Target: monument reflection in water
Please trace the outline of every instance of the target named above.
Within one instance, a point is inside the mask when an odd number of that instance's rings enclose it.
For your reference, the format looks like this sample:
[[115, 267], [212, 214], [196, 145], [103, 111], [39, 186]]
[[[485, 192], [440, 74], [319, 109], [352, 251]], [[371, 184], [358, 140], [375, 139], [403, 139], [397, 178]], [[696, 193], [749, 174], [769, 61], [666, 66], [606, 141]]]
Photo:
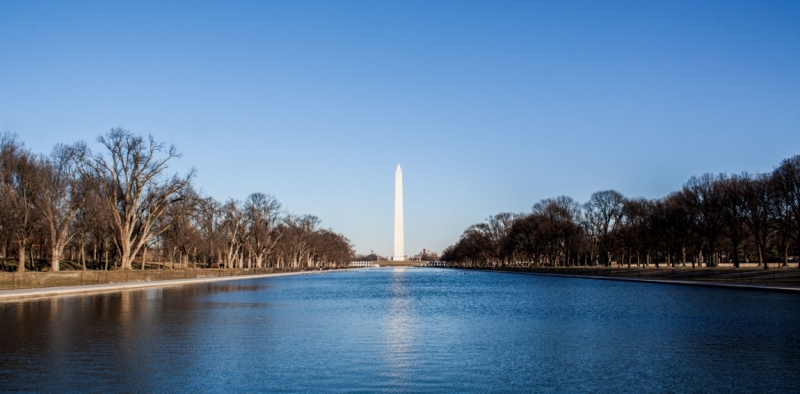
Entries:
[[413, 320], [408, 291], [405, 282], [405, 268], [400, 267], [392, 269], [392, 281], [391, 285], [392, 297], [389, 302], [388, 321], [386, 328], [386, 343], [384, 361], [387, 367], [386, 372], [393, 384], [401, 384], [405, 378], [410, 373], [412, 365], [410, 352], [413, 341], [412, 334]]
[[791, 372], [800, 356], [800, 297], [790, 294], [433, 269], [378, 269], [227, 282], [0, 305], [0, 391], [95, 392], [500, 392], [793, 392], [800, 386], [800, 378]]

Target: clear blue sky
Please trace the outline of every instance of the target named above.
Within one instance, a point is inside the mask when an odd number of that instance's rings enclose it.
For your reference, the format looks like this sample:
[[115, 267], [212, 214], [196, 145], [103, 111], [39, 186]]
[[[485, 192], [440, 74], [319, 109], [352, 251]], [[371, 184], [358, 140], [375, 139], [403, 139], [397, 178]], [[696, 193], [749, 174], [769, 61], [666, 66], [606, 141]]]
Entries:
[[275, 195], [291, 212], [316, 214], [329, 227], [350, 237], [359, 252], [392, 253], [394, 169], [399, 162], [404, 167], [406, 252], [413, 255], [424, 247], [438, 251], [453, 243], [466, 227], [500, 211], [525, 212], [539, 199], [565, 194], [584, 202], [593, 191], [615, 188], [627, 196], [659, 197], [679, 188], [690, 176], [708, 172], [768, 172], [782, 159], [800, 153], [800, 1], [760, 1], [502, 2], [496, 1], [240, 2], [0, 1], [0, 129], [17, 133], [33, 151], [48, 152], [56, 142], [91, 141], [116, 125], [175, 144], [185, 156], [173, 167], [182, 172], [195, 165], [203, 192], [220, 200], [242, 199], [255, 190]]

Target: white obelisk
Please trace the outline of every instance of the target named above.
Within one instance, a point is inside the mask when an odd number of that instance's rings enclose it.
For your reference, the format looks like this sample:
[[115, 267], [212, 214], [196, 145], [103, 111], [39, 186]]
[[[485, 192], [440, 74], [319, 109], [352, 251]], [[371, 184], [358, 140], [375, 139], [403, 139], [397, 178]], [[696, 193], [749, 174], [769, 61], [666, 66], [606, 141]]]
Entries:
[[403, 198], [402, 171], [400, 166], [398, 163], [395, 176], [395, 207], [394, 230], [394, 252], [393, 261], [401, 261], [405, 260], [404, 249], [404, 236], [403, 213]]

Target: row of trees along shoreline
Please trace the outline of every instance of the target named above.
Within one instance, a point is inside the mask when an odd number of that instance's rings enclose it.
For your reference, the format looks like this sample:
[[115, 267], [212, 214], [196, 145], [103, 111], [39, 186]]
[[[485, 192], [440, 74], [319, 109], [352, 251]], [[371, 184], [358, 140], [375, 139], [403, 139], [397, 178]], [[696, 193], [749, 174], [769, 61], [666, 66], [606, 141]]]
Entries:
[[587, 203], [581, 204], [566, 196], [542, 200], [533, 206], [532, 212], [524, 214], [500, 213], [466, 229], [456, 244], [444, 249], [442, 260], [474, 267], [503, 266], [582, 266], [593, 265], [652, 266], [717, 266], [722, 263], [732, 263], [737, 269], [743, 261], [756, 261], [765, 269], [769, 268], [768, 261], [787, 267], [800, 246], [800, 155], [782, 161], [772, 172], [763, 174], [706, 174], [692, 178], [679, 190], [659, 199], [627, 198], [614, 189], [593, 193]]
[[92, 152], [83, 141], [70, 145], [58, 144], [49, 155], [33, 154], [13, 133], [0, 133], [0, 262], [0, 270], [22, 272], [26, 269], [59, 271], [66, 258], [71, 268], [82, 269], [144, 269], [149, 261], [157, 261], [159, 267], [184, 268], [270, 268], [329, 267], [343, 264], [351, 260], [354, 252], [350, 241], [342, 235], [321, 227], [320, 219], [310, 215], [296, 215], [285, 212], [273, 196], [254, 192], [243, 202], [232, 199], [223, 203], [198, 192], [194, 184], [195, 169], [184, 175], [169, 172], [169, 163], [180, 156], [175, 147], [117, 128], [98, 138], [102, 152]]

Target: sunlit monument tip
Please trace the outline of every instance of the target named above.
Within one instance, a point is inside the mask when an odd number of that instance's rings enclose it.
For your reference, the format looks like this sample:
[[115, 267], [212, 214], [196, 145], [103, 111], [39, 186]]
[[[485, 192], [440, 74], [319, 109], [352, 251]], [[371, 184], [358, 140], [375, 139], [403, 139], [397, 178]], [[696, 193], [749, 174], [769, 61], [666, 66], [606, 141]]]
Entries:
[[395, 176], [395, 202], [394, 235], [394, 252], [393, 261], [405, 261], [404, 246], [404, 236], [403, 213], [403, 198], [402, 171], [400, 166], [398, 163]]

